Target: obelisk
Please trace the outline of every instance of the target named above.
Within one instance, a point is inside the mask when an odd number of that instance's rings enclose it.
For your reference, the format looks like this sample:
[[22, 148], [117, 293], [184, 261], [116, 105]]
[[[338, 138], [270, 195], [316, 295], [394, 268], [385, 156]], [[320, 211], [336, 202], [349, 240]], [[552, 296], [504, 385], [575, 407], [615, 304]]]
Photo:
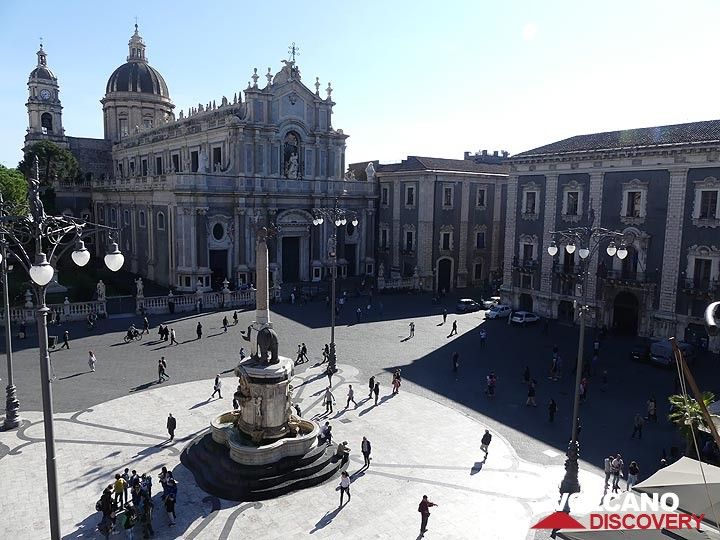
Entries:
[[260, 330], [266, 327], [272, 327], [269, 318], [269, 266], [267, 240], [267, 229], [263, 227], [258, 230], [256, 246], [256, 307], [255, 330]]

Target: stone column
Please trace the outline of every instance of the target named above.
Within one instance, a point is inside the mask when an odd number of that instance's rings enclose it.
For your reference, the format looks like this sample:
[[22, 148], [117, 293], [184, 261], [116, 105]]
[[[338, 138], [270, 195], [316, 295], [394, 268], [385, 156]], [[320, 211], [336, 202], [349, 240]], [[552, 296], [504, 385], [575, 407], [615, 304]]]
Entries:
[[[594, 225], [600, 227], [602, 215], [603, 190], [604, 176], [604, 172], [593, 172], [590, 174], [589, 189], [589, 197], [588, 202], [592, 200], [592, 206], [595, 218]], [[597, 277], [597, 269], [599, 256], [601, 251], [606, 249], [606, 245], [602, 244], [595, 252], [588, 262], [589, 268], [586, 285], [587, 289], [587, 296], [589, 304], [592, 305], [596, 303]], [[600, 317], [595, 317], [598, 321], [602, 319], [601, 315]], [[591, 208], [589, 202], [587, 208]]]
[[392, 248], [392, 266], [399, 267], [400, 261], [399, 253], [400, 247], [402, 241], [400, 237], [400, 217], [401, 205], [405, 203], [402, 199], [403, 193], [402, 195], [401, 183], [399, 179], [395, 179], [393, 183], [393, 209], [392, 216], [393, 220], [392, 225], [392, 236], [391, 240]]
[[468, 272], [467, 267], [468, 230], [469, 200], [468, 186], [466, 181], [460, 181], [461, 200], [460, 227], [458, 240], [459, 244], [457, 275], [457, 287], [462, 288], [467, 286], [467, 276]]
[[503, 277], [503, 287], [505, 291], [510, 292], [513, 286], [512, 277], [512, 261], [516, 251], [515, 241], [517, 216], [518, 206], [517, 202], [518, 190], [518, 174], [514, 171], [510, 173], [508, 180], [506, 217], [505, 242]]
[[[551, 239], [549, 233], [555, 229], [557, 209], [558, 173], [545, 174], [546, 182], [546, 192], [545, 199], [544, 220], [542, 236], [539, 240], [538, 248], [541, 252], [537, 255], [541, 260], [541, 276], [540, 289], [542, 296], [548, 298], [552, 291], [552, 268], [553, 258], [547, 252], [547, 247]], [[545, 315], [550, 316], [551, 306], [548, 304]]]
[[[419, 182], [418, 189], [418, 220], [416, 244], [416, 262], [421, 282], [430, 283], [430, 288], [433, 288], [432, 279], [434, 265], [433, 256], [433, 251], [435, 239], [433, 230], [435, 197], [434, 193], [435, 187], [435, 182], [426, 180]], [[403, 239], [398, 239], [397, 243], [400, 244]]]
[[[143, 207], [146, 214], [147, 240], [147, 275], [148, 279], [153, 280], [155, 279], [155, 259], [154, 236], [154, 223], [153, 210], [151, 205], [147, 205]], [[166, 219], [166, 228], [169, 232], [169, 227], [172, 217], [169, 213]], [[173, 266], [172, 261], [169, 261], [169, 266]]]
[[682, 258], [681, 247], [683, 228], [683, 218], [685, 213], [687, 177], [688, 167], [670, 168], [670, 179], [668, 196], [661, 283], [660, 283], [659, 315], [675, 319], [676, 302], [681, 259]]
[[255, 321], [257, 327], [268, 326], [270, 322], [269, 317], [269, 292], [268, 288], [269, 284], [268, 264], [267, 230], [263, 228], [257, 233], [256, 262], [256, 317]]
[[503, 228], [501, 220], [502, 190], [503, 185], [496, 180], [494, 184], [493, 219], [491, 237], [490, 271], [498, 271], [502, 262], [501, 257], [504, 250], [501, 243], [503, 240]]

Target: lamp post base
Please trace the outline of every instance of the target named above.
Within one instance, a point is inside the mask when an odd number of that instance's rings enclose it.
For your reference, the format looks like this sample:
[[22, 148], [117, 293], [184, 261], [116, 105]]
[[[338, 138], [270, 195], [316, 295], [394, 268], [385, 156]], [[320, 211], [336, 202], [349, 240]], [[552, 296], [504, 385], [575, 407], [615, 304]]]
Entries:
[[336, 361], [336, 354], [335, 343], [331, 342], [329, 346], [328, 364], [333, 373], [337, 372]]
[[565, 462], [565, 468], [566, 472], [559, 489], [561, 494], [566, 493], [570, 494], [575, 493], [579, 493], [581, 489], [580, 487], [578, 473], [579, 475], [579, 466], [578, 461], [580, 453], [579, 450], [579, 441], [571, 441], [566, 454], [567, 458]]
[[20, 419], [18, 414], [19, 408], [19, 402], [17, 398], [15, 385], [8, 385], [6, 388], [6, 413], [2, 428], [3, 431], [14, 429], [20, 426]]

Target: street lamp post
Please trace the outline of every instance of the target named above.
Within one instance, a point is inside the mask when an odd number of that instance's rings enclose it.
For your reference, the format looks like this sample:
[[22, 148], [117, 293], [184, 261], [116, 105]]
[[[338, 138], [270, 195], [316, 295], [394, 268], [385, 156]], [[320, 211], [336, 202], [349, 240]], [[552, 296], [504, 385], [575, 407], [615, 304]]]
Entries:
[[[0, 247], [5, 280], [4, 288], [7, 295], [7, 267], [8, 257], [12, 257], [30, 275], [37, 303], [36, 317], [40, 364], [48, 498], [48, 507], [50, 522], [50, 536], [52, 540], [60, 540], [61, 534], [53, 417], [52, 386], [48, 340], [47, 316], [50, 311], [46, 304], [46, 289], [54, 274], [54, 269], [48, 260], [60, 257], [65, 251], [74, 246], [71, 259], [79, 266], [84, 266], [90, 260], [90, 252], [85, 248], [82, 238], [92, 235], [98, 230], [114, 231], [116, 229], [67, 216], [47, 216], [39, 196], [38, 161], [36, 157], [33, 170], [35, 176], [28, 178], [28, 195], [29, 213], [23, 216], [9, 215], [3, 210], [0, 214]], [[114, 241], [104, 259], [107, 267], [112, 271], [117, 271], [123, 266], [124, 258]], [[5, 304], [6, 324], [9, 324], [9, 305]]]
[[[547, 251], [550, 256], [555, 257], [559, 251], [557, 240], [565, 244], [565, 251], [571, 255], [577, 250], [581, 260], [582, 269], [579, 275], [582, 285], [582, 302], [578, 309], [578, 316], [580, 325], [572, 417], [571, 438], [566, 455], [565, 472], [559, 490], [561, 494], [570, 494], [580, 492], [579, 474], [579, 466], [578, 462], [580, 453], [579, 441], [577, 437], [579, 414], [579, 391], [582, 378], [585, 330], [586, 316], [590, 309], [587, 300], [587, 288], [586, 284], [589, 271], [589, 261], [594, 255], [605, 240], [610, 240], [605, 252], [611, 257], [616, 256], [621, 260], [628, 256], [628, 251], [624, 243], [624, 237], [623, 233], [599, 227], [588, 226], [571, 228], [560, 231], [554, 231], [550, 233], [552, 239]], [[620, 243], [618, 248], [616, 241]]]
[[328, 363], [330, 368], [333, 372], [337, 371], [336, 365], [335, 326], [336, 294], [337, 258], [337, 228], [346, 225], [349, 217], [353, 226], [358, 226], [358, 220], [355, 212], [338, 206], [339, 200], [337, 197], [334, 202], [333, 208], [315, 208], [314, 213], [313, 225], [320, 226], [327, 218], [333, 227], [332, 234], [328, 240], [328, 254], [331, 265], [331, 340], [329, 346], [329, 354]]
[[[9, 276], [8, 271], [7, 254], [4, 239], [4, 235], [0, 234], [0, 255], [3, 286], [4, 306], [5, 334], [5, 339], [7, 366], [6, 407], [5, 417], [2, 428], [4, 430], [10, 430], [18, 427], [20, 423], [19, 412], [19, 402], [17, 398], [16, 389], [14, 381], [12, 351], [9, 290], [8, 281]], [[2, 208], [3, 200], [0, 194], [0, 209]]]

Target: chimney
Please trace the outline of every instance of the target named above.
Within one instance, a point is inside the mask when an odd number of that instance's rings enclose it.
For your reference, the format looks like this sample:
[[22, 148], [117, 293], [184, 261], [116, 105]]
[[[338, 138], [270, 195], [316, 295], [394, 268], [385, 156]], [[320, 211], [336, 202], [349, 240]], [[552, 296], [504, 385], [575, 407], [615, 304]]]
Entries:
[[494, 157], [498, 157], [498, 151], [494, 151], [493, 154]]
[[470, 156], [470, 152], [466, 151], [464, 153], [464, 160], [468, 160]]
[[482, 150], [482, 154], [483, 156], [487, 156], [487, 150]]

